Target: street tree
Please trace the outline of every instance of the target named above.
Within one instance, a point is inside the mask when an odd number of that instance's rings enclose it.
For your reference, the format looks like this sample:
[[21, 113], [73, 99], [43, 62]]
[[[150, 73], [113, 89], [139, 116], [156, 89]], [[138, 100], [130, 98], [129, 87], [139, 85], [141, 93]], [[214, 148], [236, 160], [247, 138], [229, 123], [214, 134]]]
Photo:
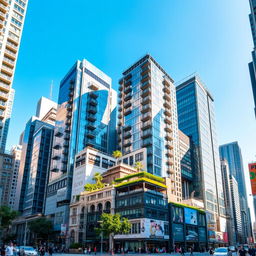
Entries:
[[109, 246], [110, 252], [113, 252], [114, 244], [114, 236], [117, 234], [125, 234], [130, 232], [131, 226], [131, 225], [128, 219], [126, 218], [121, 218], [120, 214], [112, 214], [104, 213], [101, 215], [100, 226], [101, 227], [95, 229], [98, 233], [102, 233], [102, 235], [110, 237], [109, 238]]
[[54, 230], [53, 231], [53, 226], [52, 221], [44, 217], [41, 217], [39, 218], [29, 222], [28, 224], [28, 228], [31, 233], [33, 234], [37, 241], [38, 240], [45, 240], [49, 241], [49, 237], [51, 233], [52, 234]]

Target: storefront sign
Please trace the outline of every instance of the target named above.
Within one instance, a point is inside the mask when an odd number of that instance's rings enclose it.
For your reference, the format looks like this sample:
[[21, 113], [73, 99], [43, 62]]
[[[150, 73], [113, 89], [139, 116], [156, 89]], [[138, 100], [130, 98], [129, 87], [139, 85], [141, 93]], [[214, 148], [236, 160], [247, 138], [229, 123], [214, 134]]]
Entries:
[[203, 227], [199, 227], [198, 231], [199, 237], [199, 242], [206, 242], [206, 229]]
[[184, 228], [183, 224], [173, 224], [173, 238], [176, 243], [177, 240], [177, 242], [181, 241], [180, 242], [184, 241]]
[[256, 195], [256, 163], [253, 163], [249, 164], [249, 169], [250, 179], [251, 183], [252, 195]]

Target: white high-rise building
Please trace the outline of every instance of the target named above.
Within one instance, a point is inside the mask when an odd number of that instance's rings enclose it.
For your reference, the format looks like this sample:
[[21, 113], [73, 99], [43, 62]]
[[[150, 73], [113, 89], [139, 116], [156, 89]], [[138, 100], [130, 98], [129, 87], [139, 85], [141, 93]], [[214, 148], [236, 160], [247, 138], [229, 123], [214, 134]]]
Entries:
[[6, 143], [8, 132], [14, 96], [14, 91], [12, 87], [15, 69], [23, 28], [26, 12], [28, 0], [0, 0], [0, 69], [1, 67], [0, 74], [0, 149], [4, 152]]

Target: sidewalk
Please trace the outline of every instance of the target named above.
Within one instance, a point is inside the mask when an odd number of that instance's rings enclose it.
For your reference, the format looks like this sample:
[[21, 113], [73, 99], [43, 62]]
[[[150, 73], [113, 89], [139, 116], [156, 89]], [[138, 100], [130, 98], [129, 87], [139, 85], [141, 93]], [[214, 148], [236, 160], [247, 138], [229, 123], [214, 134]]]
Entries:
[[[137, 256], [161, 256], [159, 255], [166, 256], [181, 256], [181, 254], [175, 253], [153, 253], [143, 254], [133, 253], [129, 253], [127, 254], [113, 254], [116, 256], [130, 256], [128, 255]], [[84, 256], [89, 255], [93, 256], [95, 255], [94, 253], [88, 254], [74, 254], [64, 253], [66, 254], [58, 253], [54, 253], [53, 256], [66, 256], [64, 255], [71, 256]], [[194, 256], [209, 256], [209, 254], [208, 252], [202, 253], [198, 252], [194, 252], [193, 255]], [[98, 252], [97, 252], [96, 256], [111, 256], [111, 254], [107, 253], [100, 254], [102, 253]], [[185, 255], [186, 256], [190, 256], [190, 255], [189, 251], [188, 253], [184, 253]]]

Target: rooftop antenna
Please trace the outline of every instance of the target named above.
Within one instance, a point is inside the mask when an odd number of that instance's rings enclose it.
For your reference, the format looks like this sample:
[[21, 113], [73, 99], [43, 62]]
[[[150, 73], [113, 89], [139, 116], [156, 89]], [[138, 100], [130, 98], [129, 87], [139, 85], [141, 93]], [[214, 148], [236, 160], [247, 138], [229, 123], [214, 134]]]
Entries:
[[50, 89], [50, 93], [49, 97], [52, 101], [52, 95], [53, 97], [52, 93], [53, 95], [53, 79], [51, 82]]

